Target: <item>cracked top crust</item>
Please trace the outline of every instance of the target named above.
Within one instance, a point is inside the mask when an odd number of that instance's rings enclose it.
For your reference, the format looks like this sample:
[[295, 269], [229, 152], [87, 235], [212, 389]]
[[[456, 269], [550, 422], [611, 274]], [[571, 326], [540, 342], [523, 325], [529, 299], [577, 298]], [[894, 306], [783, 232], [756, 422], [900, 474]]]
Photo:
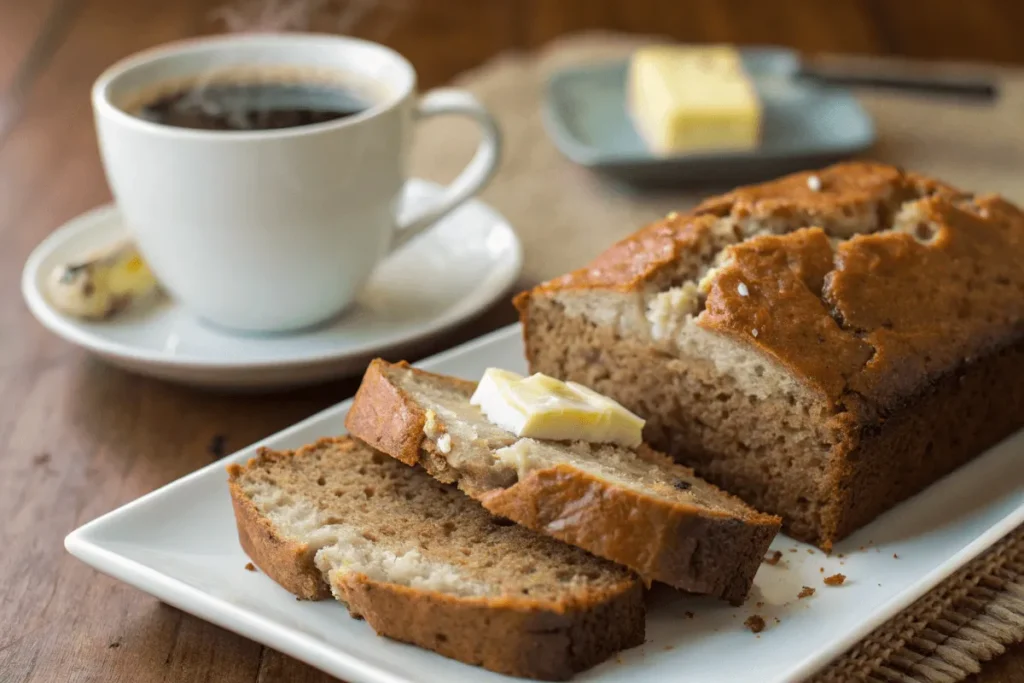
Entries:
[[559, 297], [610, 290], [647, 297], [699, 283], [700, 294], [689, 313], [696, 325], [755, 348], [778, 361], [804, 385], [821, 395], [834, 413], [854, 410], [860, 418], [878, 417], [901, 404], [938, 377], [987, 352], [1018, 340], [1024, 332], [1024, 213], [996, 195], [974, 196], [935, 180], [886, 165], [848, 162], [815, 172], [797, 174], [711, 198], [686, 215], [670, 215], [611, 247], [589, 266], [543, 284], [516, 298], [525, 323], [531, 297]]

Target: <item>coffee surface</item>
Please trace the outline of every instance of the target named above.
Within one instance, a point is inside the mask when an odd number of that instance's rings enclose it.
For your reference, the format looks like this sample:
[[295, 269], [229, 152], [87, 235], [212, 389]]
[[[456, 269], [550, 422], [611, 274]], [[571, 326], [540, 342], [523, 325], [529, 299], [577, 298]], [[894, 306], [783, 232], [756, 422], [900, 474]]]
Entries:
[[141, 107], [137, 113], [140, 118], [167, 126], [204, 130], [241, 131], [283, 129], [331, 121], [359, 114], [372, 105], [363, 98], [345, 86], [302, 83], [266, 83], [250, 84], [219, 83], [205, 85], [199, 84], [162, 95]]

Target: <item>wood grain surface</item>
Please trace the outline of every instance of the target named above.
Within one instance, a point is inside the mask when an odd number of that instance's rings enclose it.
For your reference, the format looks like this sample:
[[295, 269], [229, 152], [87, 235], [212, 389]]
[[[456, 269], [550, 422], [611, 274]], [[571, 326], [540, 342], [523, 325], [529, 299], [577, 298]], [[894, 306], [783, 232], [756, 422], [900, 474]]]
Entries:
[[[217, 3], [201, 0], [1, 0], [0, 5], [0, 406], [0, 683], [125, 682], [320, 682], [332, 679], [288, 657], [182, 613], [90, 569], [64, 552], [61, 539], [74, 527], [349, 396], [355, 388], [352, 380], [271, 396], [222, 396], [142, 379], [105, 366], [44, 331], [29, 315], [18, 292], [21, 267], [33, 246], [65, 220], [109, 198], [96, 149], [88, 98], [91, 82], [110, 63], [133, 52], [171, 39], [233, 28], [277, 28], [282, 21], [305, 21], [318, 30], [353, 32], [394, 45], [415, 63], [425, 86], [435, 85], [503, 50], [531, 48], [567, 31], [596, 28], [666, 33], [682, 39], [786, 44], [807, 50], [1024, 62], [1024, 8], [1013, 0], [961, 1], [816, 0], [385, 0], [339, 3], [309, 1], [305, 12], [282, 15], [278, 1]], [[436, 351], [513, 320], [511, 306], [505, 302], [457, 331], [431, 342]], [[1024, 680], [1024, 649], [1018, 648], [988, 665], [973, 683], [999, 683]]]

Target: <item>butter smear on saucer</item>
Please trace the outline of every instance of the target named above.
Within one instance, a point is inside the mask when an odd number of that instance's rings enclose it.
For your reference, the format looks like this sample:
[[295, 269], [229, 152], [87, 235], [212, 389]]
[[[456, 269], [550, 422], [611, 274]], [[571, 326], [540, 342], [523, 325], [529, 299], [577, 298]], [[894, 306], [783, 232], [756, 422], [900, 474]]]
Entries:
[[750, 150], [759, 144], [762, 108], [753, 83], [745, 71], [739, 51], [728, 45], [684, 46], [663, 45], [640, 48], [634, 52], [630, 61], [628, 80], [628, 107], [636, 128], [652, 152], [663, 155], [701, 151]]
[[613, 400], [577, 383], [561, 381], [540, 373], [525, 378], [515, 373], [495, 368], [488, 368], [469, 402], [474, 405], [479, 406], [489, 421], [521, 437], [551, 440], [576, 440], [597, 443], [610, 443], [634, 449], [641, 444], [644, 421]]
[[140, 301], [149, 300], [159, 289], [158, 282], [132, 241], [128, 239], [123, 239], [106, 246], [83, 254], [78, 259], [57, 265], [51, 272], [46, 284], [46, 293], [51, 304], [63, 314], [93, 321], [109, 319]]

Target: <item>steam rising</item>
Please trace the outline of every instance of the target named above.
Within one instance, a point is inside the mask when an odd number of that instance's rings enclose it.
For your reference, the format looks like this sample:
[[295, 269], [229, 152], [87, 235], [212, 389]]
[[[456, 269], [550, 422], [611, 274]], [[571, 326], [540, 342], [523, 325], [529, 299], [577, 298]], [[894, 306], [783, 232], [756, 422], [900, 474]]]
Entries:
[[[411, 6], [413, 0], [237, 0], [217, 9], [211, 17], [222, 22], [226, 32], [313, 31], [320, 31], [343, 34], [350, 34], [357, 30], [368, 38], [381, 40], [394, 29], [401, 17]], [[376, 21], [368, 22], [371, 17]]]

